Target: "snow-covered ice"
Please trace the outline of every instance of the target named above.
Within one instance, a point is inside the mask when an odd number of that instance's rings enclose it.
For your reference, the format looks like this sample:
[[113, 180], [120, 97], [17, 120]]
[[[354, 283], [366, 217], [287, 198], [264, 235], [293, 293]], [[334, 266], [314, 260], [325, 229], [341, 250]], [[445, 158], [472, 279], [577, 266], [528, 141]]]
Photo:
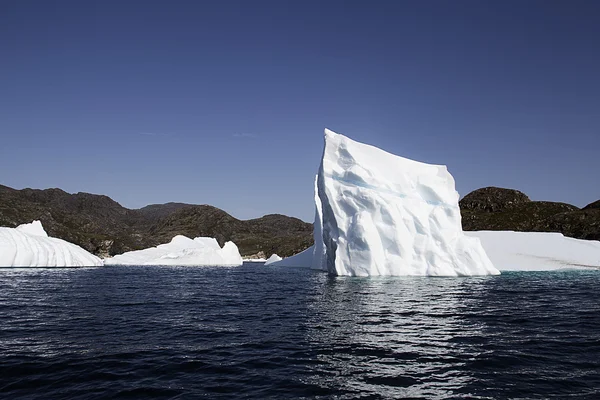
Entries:
[[89, 266], [102, 266], [102, 260], [76, 245], [57, 238], [48, 237], [40, 221], [34, 221], [30, 223], [21, 225], [15, 228], [0, 227], [0, 267], [66, 267]]
[[272, 254], [265, 262], [265, 265], [269, 265], [271, 264], [282, 260], [282, 257], [281, 257], [276, 254]]
[[313, 264], [313, 260], [315, 252], [315, 247], [314, 245], [299, 253], [289, 257], [284, 258], [280, 261], [269, 264], [272, 266], [283, 267], [293, 267], [310, 268], [317, 269], [321, 270], [321, 264]]
[[45, 237], [49, 237], [42, 224], [40, 220], [35, 220], [30, 223], [22, 224], [14, 228], [18, 231], [29, 235]]
[[128, 252], [104, 260], [104, 265], [169, 265], [192, 266], [237, 266], [242, 265], [243, 260], [236, 245], [232, 242], [226, 242], [222, 249], [218, 244], [217, 240], [213, 238], [199, 237], [192, 239], [182, 235], [178, 235], [173, 238], [170, 243], [160, 245], [156, 247], [135, 251]]
[[[315, 186], [316, 215], [314, 229], [315, 242], [310, 263], [313, 268], [325, 270], [333, 274], [355, 276], [386, 275], [411, 275], [456, 276], [500, 274], [489, 259], [477, 238], [467, 237], [462, 232], [460, 211], [458, 205], [459, 196], [455, 189], [454, 179], [444, 166], [426, 164], [394, 155], [372, 146], [360, 143], [326, 129], [324, 151]], [[304, 262], [309, 258], [306, 252], [272, 265]]]
[[[495, 267], [501, 271], [549, 271], [561, 269], [586, 269], [591, 268], [600, 269], [600, 242], [577, 239], [566, 237], [559, 233], [496, 231], [475, 231], [464, 233], [468, 236], [480, 239], [482, 245]], [[312, 257], [316, 247], [313, 246], [304, 251], [272, 265], [281, 266], [310, 268], [312, 264]]]
[[559, 233], [496, 231], [465, 232], [469, 236], [478, 238], [495, 266], [502, 271], [534, 271], [553, 270], [567, 268], [600, 268], [600, 242], [577, 239], [566, 237]]

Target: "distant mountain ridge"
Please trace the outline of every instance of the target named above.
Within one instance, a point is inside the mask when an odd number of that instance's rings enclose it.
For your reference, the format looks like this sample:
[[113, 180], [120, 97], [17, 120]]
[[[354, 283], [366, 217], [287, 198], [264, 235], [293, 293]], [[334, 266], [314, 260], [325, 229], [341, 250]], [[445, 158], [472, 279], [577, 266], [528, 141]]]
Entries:
[[15, 227], [39, 218], [50, 236], [58, 237], [79, 245], [94, 254], [104, 257], [153, 246], [170, 241], [173, 236], [181, 234], [191, 237], [204, 236], [215, 237], [221, 245], [226, 241], [233, 240], [238, 246], [242, 255], [259, 254], [264, 257], [274, 253], [288, 256], [303, 250], [312, 244], [312, 225], [295, 218], [277, 214], [249, 220], [238, 220], [224, 211], [212, 206], [177, 203], [156, 204], [137, 209], [127, 209], [107, 196], [84, 193], [70, 194], [60, 189], [27, 189], [17, 190], [0, 184], [0, 226]]
[[[230, 239], [235, 242], [243, 256], [257, 255], [263, 258], [275, 253], [285, 257], [298, 253], [313, 244], [313, 226], [296, 218], [275, 214], [248, 220], [240, 220], [220, 209], [209, 205], [197, 205], [181, 203], [154, 204], [138, 209], [127, 209], [107, 196], [84, 193], [70, 194], [60, 189], [27, 189], [17, 190], [0, 184], [0, 226], [15, 227], [39, 218], [50, 236], [58, 237], [79, 245], [94, 254], [104, 257], [158, 245], [170, 241], [173, 236], [181, 234], [189, 237], [206, 236], [216, 238], [221, 245]], [[530, 200], [528, 196], [516, 190], [491, 187], [472, 191], [460, 201], [463, 230], [499, 230], [561, 232], [566, 236], [591, 240], [600, 240], [600, 199], [581, 209], [571, 204]]]

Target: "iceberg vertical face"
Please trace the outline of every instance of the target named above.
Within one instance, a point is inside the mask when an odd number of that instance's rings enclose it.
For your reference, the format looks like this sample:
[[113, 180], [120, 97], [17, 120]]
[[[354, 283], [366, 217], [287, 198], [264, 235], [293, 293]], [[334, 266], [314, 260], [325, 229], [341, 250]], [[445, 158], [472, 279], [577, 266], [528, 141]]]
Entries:
[[312, 267], [316, 269], [322, 269], [326, 264], [326, 252], [323, 240], [323, 217], [322, 206], [318, 191], [318, 184], [319, 174], [315, 178], [314, 192], [315, 190], [315, 216], [313, 236], [314, 240], [312, 264]]
[[0, 267], [66, 267], [89, 266], [102, 266], [102, 260], [76, 245], [57, 238], [49, 237], [38, 220], [31, 223], [21, 225], [16, 228], [10, 228], [0, 227]]
[[399, 157], [372, 146], [359, 143], [329, 130], [325, 130], [325, 147], [316, 182], [315, 200], [316, 204], [315, 239], [312, 266], [337, 275], [361, 276], [380, 275], [416, 275], [453, 276], [498, 274], [476, 237], [466, 237], [462, 232], [460, 211], [458, 205], [459, 196], [455, 189], [455, 182], [445, 166], [431, 165]]
[[227, 241], [224, 245], [220, 252], [223, 260], [223, 265], [236, 266], [243, 264], [243, 260], [239, 252], [237, 245], [231, 241]]

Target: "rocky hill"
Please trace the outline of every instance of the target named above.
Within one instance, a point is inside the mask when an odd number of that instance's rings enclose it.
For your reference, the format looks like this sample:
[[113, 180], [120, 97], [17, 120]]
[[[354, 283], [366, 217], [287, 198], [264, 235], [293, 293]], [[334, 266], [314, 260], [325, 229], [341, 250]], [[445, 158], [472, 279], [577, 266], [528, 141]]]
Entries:
[[79, 245], [92, 253], [101, 255], [116, 254], [133, 249], [142, 248], [149, 242], [137, 228], [144, 219], [137, 212], [124, 208], [107, 196], [95, 195], [84, 193], [70, 194], [59, 189], [36, 190], [32, 189], [15, 190], [4, 186], [0, 186], [0, 226], [12, 227], [37, 219], [41, 220], [44, 227], [51, 236], [58, 237]]
[[491, 187], [487, 187], [473, 191], [464, 197], [459, 204], [461, 209], [463, 229], [468, 231], [477, 230], [503, 230], [549, 232], [559, 232], [567, 236], [583, 239], [600, 240], [600, 201], [595, 202], [581, 209], [575, 206], [564, 203], [540, 201], [532, 201], [523, 193], [516, 190]]
[[226, 241], [233, 240], [238, 246], [242, 255], [262, 253], [267, 256], [273, 253], [288, 256], [297, 253], [312, 244], [312, 225], [295, 218], [279, 215], [268, 215], [261, 218], [249, 220], [239, 220], [219, 209], [208, 205], [194, 205], [179, 203], [152, 205], [136, 210], [128, 209], [106, 196], [83, 193], [70, 194], [59, 189], [36, 190], [32, 189], [17, 190], [0, 185], [0, 226], [14, 227], [37, 219], [41, 220], [49, 235], [61, 238], [76, 244], [99, 256], [115, 255], [131, 250], [146, 248], [170, 241], [173, 236], [181, 234], [191, 237], [204, 236], [216, 237], [221, 245]]
[[228, 240], [232, 240], [239, 248], [242, 255], [250, 255], [262, 252], [266, 257], [274, 253], [284, 256], [293, 255], [312, 245], [312, 224], [306, 223], [298, 219], [277, 214], [267, 215], [257, 219], [245, 220], [238, 220], [220, 209], [206, 205], [197, 205], [179, 209], [159, 219], [149, 228], [149, 235], [161, 243], [168, 241], [177, 234], [182, 234], [190, 237], [203, 236], [214, 237], [221, 244]]
[[594, 202], [590, 204], [589, 204], [583, 208], [583, 210], [598, 209], [600, 209], [600, 200]]

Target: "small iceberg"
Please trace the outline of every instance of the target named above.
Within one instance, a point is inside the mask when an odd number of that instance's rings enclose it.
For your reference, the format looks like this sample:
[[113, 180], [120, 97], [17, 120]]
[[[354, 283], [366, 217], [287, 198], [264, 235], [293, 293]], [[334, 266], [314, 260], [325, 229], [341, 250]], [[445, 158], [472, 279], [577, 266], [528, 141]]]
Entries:
[[215, 238], [199, 237], [192, 239], [182, 235], [177, 235], [169, 243], [146, 249], [128, 252], [104, 260], [104, 265], [167, 265], [190, 266], [238, 266], [242, 265], [243, 261], [237, 246], [231, 241], [225, 243], [222, 249]]
[[102, 260], [78, 246], [58, 238], [49, 237], [43, 227], [40, 221], [36, 220], [31, 223], [21, 225], [15, 228], [0, 227], [0, 267], [71, 267], [94, 266], [102, 266]]
[[269, 265], [273, 263], [278, 262], [282, 260], [282, 257], [281, 257], [276, 254], [272, 254], [265, 262], [265, 265]]

